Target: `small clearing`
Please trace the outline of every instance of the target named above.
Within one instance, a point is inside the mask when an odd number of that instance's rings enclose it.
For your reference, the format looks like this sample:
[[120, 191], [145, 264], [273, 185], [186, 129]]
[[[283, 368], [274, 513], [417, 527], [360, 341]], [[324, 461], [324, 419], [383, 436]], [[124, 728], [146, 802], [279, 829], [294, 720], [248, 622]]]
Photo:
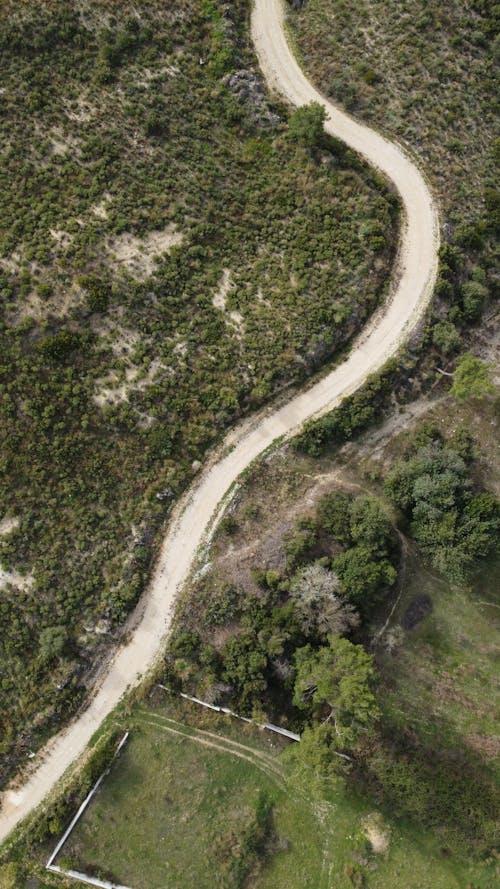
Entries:
[[71, 152], [74, 153], [78, 146], [78, 140], [63, 133], [62, 129], [56, 128], [49, 137], [53, 154], [57, 156], [63, 157]]
[[34, 579], [33, 574], [23, 575], [15, 569], [11, 571], [6, 570], [0, 567], [0, 589], [10, 585], [18, 588], [24, 591], [29, 589], [34, 584]]
[[126, 368], [124, 379], [114, 372], [97, 381], [98, 390], [93, 395], [94, 402], [100, 407], [127, 402], [132, 391], [141, 391], [150, 386], [163, 366], [159, 360], [153, 360], [148, 369], [139, 379], [141, 369], [132, 365]]
[[59, 248], [65, 249], [71, 245], [73, 239], [72, 235], [62, 229], [57, 229], [53, 228], [49, 230], [51, 236], [54, 240]]
[[149, 232], [143, 239], [129, 233], [125, 233], [112, 239], [106, 239], [105, 248], [110, 260], [110, 264], [117, 272], [126, 271], [137, 280], [144, 280], [155, 272], [157, 258], [166, 253], [173, 247], [180, 244], [183, 239], [182, 233], [178, 232], [174, 225], [168, 225], [164, 230]]
[[226, 311], [226, 305], [227, 297], [232, 285], [231, 276], [231, 270], [225, 269], [217, 291], [213, 296], [212, 303], [214, 307], [222, 311]]
[[231, 277], [231, 271], [225, 268], [221, 281], [217, 290], [212, 299], [212, 305], [217, 309], [227, 314], [226, 321], [232, 327], [237, 328], [237, 335], [241, 336], [243, 333], [243, 318], [240, 312], [234, 310], [227, 312], [227, 297], [233, 284]]
[[118, 319], [102, 318], [98, 318], [92, 321], [92, 331], [106, 342], [106, 344], [117, 358], [128, 359], [132, 360], [132, 356], [136, 347], [140, 344], [141, 340], [138, 332], [119, 323], [123, 315], [122, 307], [118, 307], [116, 315]]
[[143, 67], [141, 67], [137, 82], [144, 86], [156, 83], [166, 77], [172, 78], [178, 76], [180, 73], [180, 68], [173, 65], [165, 65], [157, 69], [153, 70]]
[[107, 206], [111, 198], [111, 194], [108, 192], [103, 195], [101, 200], [90, 207], [90, 213], [96, 217], [105, 221], [108, 217], [108, 211]]
[[9, 534], [14, 530], [18, 528], [20, 524], [20, 518], [16, 517], [5, 516], [4, 518], [0, 520], [0, 536], [5, 536]]
[[80, 123], [88, 121], [97, 114], [97, 109], [94, 104], [93, 105], [83, 93], [76, 100], [72, 101], [66, 100], [64, 103], [66, 116], [71, 120]]

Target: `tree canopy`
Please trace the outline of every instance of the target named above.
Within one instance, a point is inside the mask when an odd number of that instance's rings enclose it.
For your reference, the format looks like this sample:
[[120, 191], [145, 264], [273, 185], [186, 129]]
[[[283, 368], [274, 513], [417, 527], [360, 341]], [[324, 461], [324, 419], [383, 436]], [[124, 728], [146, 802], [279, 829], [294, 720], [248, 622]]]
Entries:
[[354, 750], [363, 734], [371, 730], [378, 716], [376, 700], [372, 689], [375, 678], [373, 659], [360, 645], [355, 645], [346, 639], [331, 634], [326, 645], [315, 651], [308, 645], [296, 652], [296, 677], [294, 689], [294, 705], [310, 711], [314, 741], [310, 736], [307, 745], [325, 747], [336, 753]]
[[454, 381], [451, 390], [452, 395], [459, 400], [463, 400], [473, 397], [479, 397], [490, 394], [495, 390], [489, 376], [489, 365], [470, 353], [465, 353], [459, 361], [454, 374]]
[[300, 569], [294, 577], [290, 585], [290, 590], [295, 603], [295, 611], [301, 627], [307, 636], [315, 632], [320, 636], [325, 636], [332, 633], [343, 635], [359, 625], [360, 620], [351, 603], [343, 602], [339, 594], [341, 583], [338, 576], [319, 562], [315, 562]]
[[483, 493], [474, 494], [465, 461], [454, 448], [446, 447], [438, 440], [419, 448], [414, 455], [399, 462], [389, 476], [385, 485], [386, 495], [397, 505], [406, 512], [410, 520], [411, 533], [435, 566], [455, 582], [462, 582], [467, 579], [476, 560], [487, 555], [495, 546], [500, 526], [500, 504], [491, 494]]

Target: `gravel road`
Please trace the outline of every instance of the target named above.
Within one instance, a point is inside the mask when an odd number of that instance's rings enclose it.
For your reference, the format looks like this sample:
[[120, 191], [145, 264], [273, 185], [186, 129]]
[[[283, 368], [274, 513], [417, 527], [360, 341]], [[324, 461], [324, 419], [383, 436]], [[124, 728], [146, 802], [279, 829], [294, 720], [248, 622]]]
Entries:
[[220, 502], [230, 486], [251, 461], [278, 437], [294, 433], [305, 420], [333, 408], [346, 395], [353, 392], [397, 350], [420, 318], [431, 296], [436, 274], [439, 239], [438, 212], [425, 180], [413, 162], [399, 147], [343, 113], [321, 95], [303, 73], [287, 42], [281, 0], [255, 0], [252, 18], [252, 34], [260, 64], [270, 88], [279, 92], [292, 104], [300, 105], [313, 101], [321, 102], [327, 110], [326, 130], [361, 154], [391, 180], [401, 196], [404, 212], [398, 261], [392, 293], [384, 307], [378, 311], [355, 343], [348, 358], [317, 383], [278, 408], [268, 410], [243, 422], [228, 435], [217, 456], [212, 456], [190, 490], [175, 509], [153, 577], [129, 623], [128, 641], [116, 653], [104, 671], [87, 708], [38, 755], [34, 769], [24, 782], [4, 793], [0, 813], [0, 842], [49, 793], [57, 781], [82, 753], [96, 729], [129, 687], [133, 686], [161, 653], [169, 627], [177, 591], [189, 574], [194, 558]]

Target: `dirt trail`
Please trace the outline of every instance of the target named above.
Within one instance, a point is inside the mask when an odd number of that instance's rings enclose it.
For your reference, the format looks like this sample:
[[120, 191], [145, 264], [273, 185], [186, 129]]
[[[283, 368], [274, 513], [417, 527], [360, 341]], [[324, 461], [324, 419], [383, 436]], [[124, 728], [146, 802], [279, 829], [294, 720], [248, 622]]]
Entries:
[[157, 720], [162, 723], [167, 723], [180, 729], [185, 731], [186, 735], [194, 734], [211, 739], [213, 739], [226, 746], [246, 752], [266, 763], [266, 765], [282, 777], [284, 776], [284, 771], [277, 759], [261, 750], [241, 743], [231, 738], [178, 721], [158, 713], [157, 711], [139, 710], [141, 717]]
[[129, 641], [120, 648], [108, 666], [87, 709], [49, 743], [37, 759], [41, 763], [20, 786], [4, 792], [0, 814], [0, 842], [31, 811], [40, 803], [62, 775], [80, 756], [98, 726], [125, 693], [154, 662], [162, 650], [170, 624], [177, 591], [189, 575], [198, 548], [225, 493], [241, 472], [278, 437], [292, 435], [306, 419], [332, 409], [344, 396], [353, 392], [397, 350], [421, 316], [431, 296], [436, 274], [439, 237], [437, 209], [422, 175], [404, 152], [375, 132], [350, 118], [321, 96], [299, 67], [287, 42], [281, 0], [255, 0], [252, 18], [252, 35], [261, 66], [270, 87], [278, 90], [291, 103], [299, 105], [315, 100], [321, 102], [327, 110], [326, 130], [357, 151], [392, 180], [401, 197], [405, 213], [399, 256], [397, 279], [390, 300], [375, 316], [353, 346], [350, 356], [321, 380], [277, 409], [270, 409], [242, 423], [226, 437], [220, 458], [211, 457], [197, 481], [176, 507], [150, 584], [129, 623]]
[[269, 768], [265, 760], [257, 756], [246, 754], [234, 747], [219, 742], [223, 739], [216, 741], [207, 739], [201, 732], [190, 733], [176, 729], [174, 727], [163, 722], [144, 720], [144, 724], [166, 732], [200, 744], [222, 753], [228, 754], [245, 761], [263, 772], [272, 780], [284, 788], [285, 784], [282, 773], [278, 770]]

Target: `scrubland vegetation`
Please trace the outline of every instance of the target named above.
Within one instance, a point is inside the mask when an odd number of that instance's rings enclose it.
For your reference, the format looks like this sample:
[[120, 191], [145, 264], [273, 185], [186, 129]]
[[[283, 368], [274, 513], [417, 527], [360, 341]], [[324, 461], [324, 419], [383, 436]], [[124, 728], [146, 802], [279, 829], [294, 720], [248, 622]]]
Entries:
[[290, 9], [289, 23], [293, 40], [306, 70], [326, 95], [357, 117], [383, 130], [391, 138], [395, 138], [418, 159], [441, 205], [442, 240], [440, 274], [435, 293], [432, 322], [427, 333], [428, 344], [444, 362], [453, 360], [462, 345], [464, 333], [492, 311], [492, 301], [498, 297], [498, 268], [500, 131], [498, 125], [499, 68], [498, 5], [484, 0], [439, 3], [426, 0], [404, 0], [400, 3], [369, 0], [350, 5], [342, 0], [308, 0]]
[[[488, 365], [464, 349], [498, 294], [495, 263], [498, 220], [495, 59], [497, 7], [486, 2], [389, 4], [310, 0], [290, 15], [292, 33], [308, 70], [331, 98], [395, 136], [420, 156], [441, 202], [443, 229], [440, 271], [432, 313], [419, 341], [327, 416], [305, 425], [301, 436], [251, 466], [180, 604], [159, 680], [173, 692], [166, 705], [158, 691], [118, 714], [136, 729], [133, 744], [68, 848], [66, 864], [89, 866], [100, 876], [152, 887], [170, 880], [228, 887], [385, 887], [488, 889], [497, 880], [498, 746], [494, 720], [499, 528], [498, 399]], [[5, 44], [13, 83], [47, 77], [47, 46], [58, 84], [52, 100], [35, 91], [27, 109], [35, 124], [30, 150], [11, 95], [7, 118], [14, 150], [26, 157], [26, 169], [6, 200], [19, 225], [4, 247], [5, 398], [9, 451], [2, 561], [10, 577], [2, 605], [9, 630], [3, 644], [5, 702], [24, 671], [18, 710], [5, 715], [3, 751], [15, 763], [14, 731], [35, 721], [25, 745], [40, 739], [82, 696], [84, 670], [99, 651], [95, 638], [114, 629], [138, 596], [154, 552], [156, 535], [197, 460], [226, 424], [291, 380], [303, 378], [343, 344], [381, 296], [390, 258], [397, 203], [359, 160], [323, 135], [319, 105], [292, 114], [267, 103], [257, 81], [230, 73], [252, 64], [244, 23], [246, 4], [186, 3], [172, 13], [147, 3], [140, 20], [113, 19], [113, 3], [80, 15], [47, 3], [35, 28], [26, 25], [27, 7], [16, 14]], [[184, 737], [172, 742], [175, 695], [181, 689], [260, 720], [265, 717], [302, 733], [282, 758], [288, 791], [221, 753], [194, 752], [196, 729], [220, 730], [212, 714], [186, 715], [198, 728], [176, 726]], [[400, 422], [404, 432], [353, 442], [383, 414], [432, 384], [440, 398], [420, 422]], [[37, 860], [39, 842], [60, 831], [68, 808], [84, 791], [94, 773], [89, 765], [79, 789], [48, 810], [24, 849]], [[9, 887], [23, 884], [25, 863], [17, 851], [0, 872]], [[28, 206], [27, 193], [41, 193], [42, 214]], [[194, 858], [187, 846], [194, 834], [206, 858]], [[79, 63], [67, 77], [68, 46]], [[249, 745], [252, 728], [237, 734]], [[104, 762], [114, 735], [103, 746]]]
[[419, 156], [447, 211], [457, 215], [450, 220], [458, 224], [460, 213], [466, 221], [477, 223], [484, 212], [485, 186], [495, 187], [494, 150], [498, 109], [498, 6], [487, 0], [441, 3], [434, 0], [408, 0], [386, 3], [381, 0], [365, 0], [354, 5], [340, 0], [306, 0], [299, 11], [290, 13], [289, 23], [306, 67], [332, 99], [342, 104], [350, 112], [382, 127], [400, 139]]
[[2, 453], [0, 535], [2, 638], [0, 644], [0, 777], [2, 781], [83, 699], [89, 675], [143, 588], [160, 534], [174, 499], [189, 481], [205, 451], [239, 415], [259, 405], [286, 384], [303, 379], [345, 343], [383, 296], [394, 247], [397, 203], [378, 176], [342, 146], [323, 137], [320, 125], [312, 142], [304, 138], [300, 115], [288, 125], [286, 108], [269, 106], [249, 44], [246, 1], [225, 5], [209, 0], [175, 3], [67, 3], [3, 3], [0, 42], [2, 55], [0, 276], [2, 353], [0, 398]]

